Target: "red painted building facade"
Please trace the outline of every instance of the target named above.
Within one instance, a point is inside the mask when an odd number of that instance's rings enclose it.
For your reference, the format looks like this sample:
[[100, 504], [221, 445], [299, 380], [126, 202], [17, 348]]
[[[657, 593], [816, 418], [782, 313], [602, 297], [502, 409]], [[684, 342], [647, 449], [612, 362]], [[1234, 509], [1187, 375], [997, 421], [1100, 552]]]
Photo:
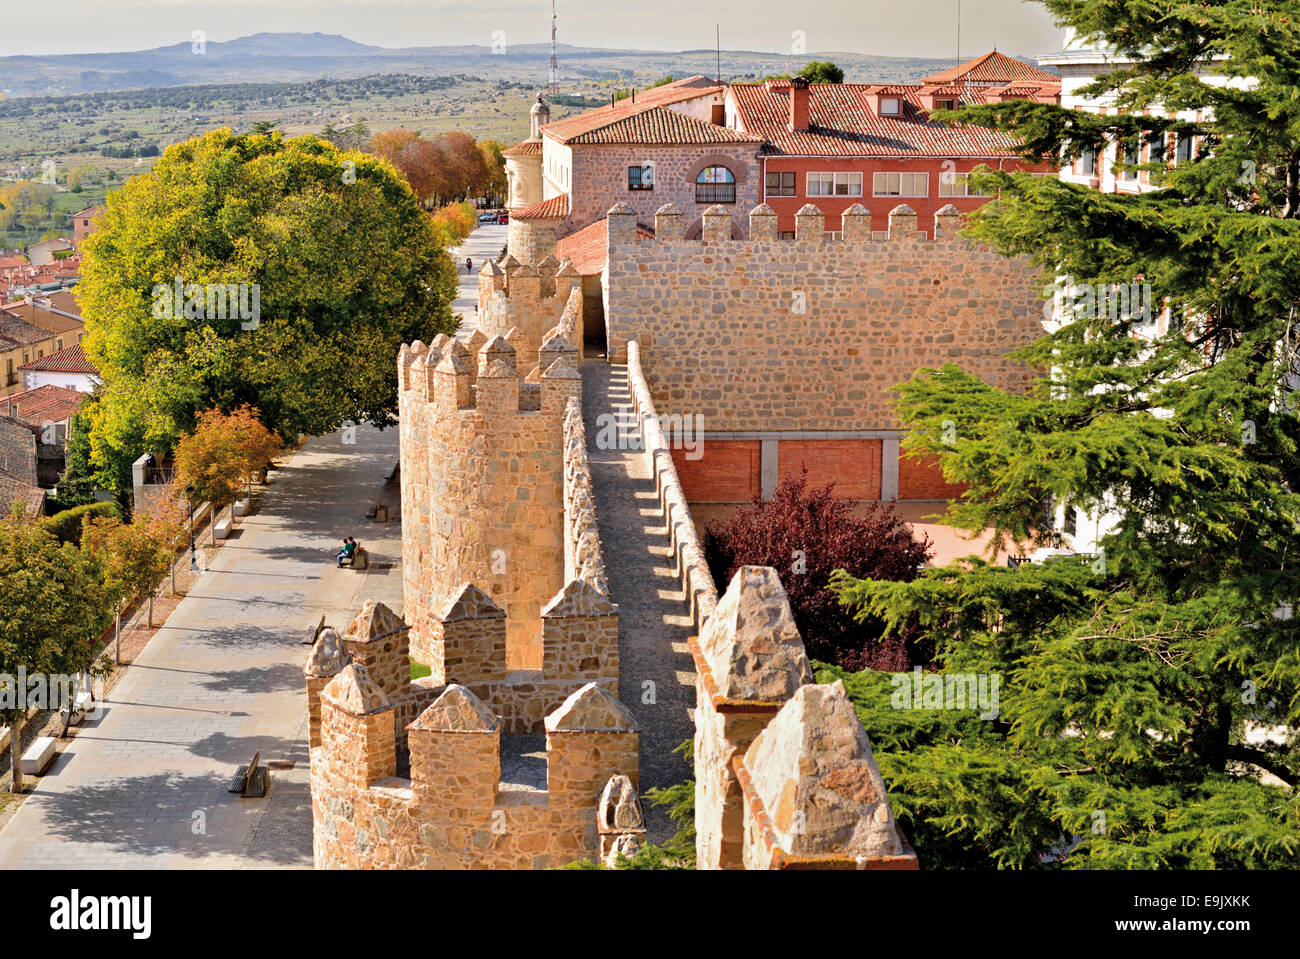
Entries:
[[930, 120], [932, 111], [1013, 99], [1059, 102], [1059, 78], [1002, 55], [992, 52], [914, 85], [809, 84], [800, 80], [730, 85], [727, 98], [727, 125], [763, 140], [760, 162], [764, 201], [778, 213], [780, 232], [794, 234], [796, 212], [810, 202], [827, 214], [827, 232], [838, 233], [842, 211], [859, 202], [871, 212], [875, 229], [886, 229], [888, 212], [904, 202], [918, 212], [920, 224], [933, 223], [933, 212], [950, 203], [963, 212], [975, 209], [989, 198], [972, 193], [967, 174], [979, 167], [1048, 174], [1056, 172], [1053, 163], [1027, 164], [1015, 156], [1014, 139], [983, 127], [961, 127]]

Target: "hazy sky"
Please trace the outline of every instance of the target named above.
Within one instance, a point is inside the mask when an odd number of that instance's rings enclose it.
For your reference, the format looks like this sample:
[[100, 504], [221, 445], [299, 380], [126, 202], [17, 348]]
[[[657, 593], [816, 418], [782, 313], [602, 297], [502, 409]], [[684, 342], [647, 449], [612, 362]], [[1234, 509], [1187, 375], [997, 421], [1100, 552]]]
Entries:
[[[0, 31], [0, 55], [140, 50], [188, 40], [195, 29], [204, 29], [210, 42], [266, 31], [338, 33], [364, 43], [390, 47], [475, 43], [490, 45], [494, 31], [504, 31], [507, 44], [549, 41], [550, 0], [229, 0], [63, 0], [13, 3], [5, 0], [4, 29]], [[792, 32], [804, 31], [808, 52], [839, 50], [897, 56], [953, 57], [957, 54], [957, 0], [640, 0], [634, 3], [599, 0], [558, 0], [560, 42], [584, 46], [671, 50], [713, 48], [715, 23], [721, 23], [723, 48], [790, 52]], [[1038, 4], [1021, 0], [961, 0], [961, 53], [968, 57], [995, 47], [1005, 52], [1032, 56], [1059, 49], [1062, 36]]]

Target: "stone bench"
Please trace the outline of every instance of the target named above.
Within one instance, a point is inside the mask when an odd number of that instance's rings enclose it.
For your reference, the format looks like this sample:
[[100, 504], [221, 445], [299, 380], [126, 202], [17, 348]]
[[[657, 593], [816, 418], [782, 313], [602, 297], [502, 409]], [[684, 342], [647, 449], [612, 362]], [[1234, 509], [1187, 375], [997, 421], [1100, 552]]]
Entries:
[[214, 538], [218, 540], [224, 540], [228, 538], [231, 527], [231, 521], [228, 519], [215, 522], [213, 529]]
[[21, 770], [24, 775], [41, 775], [54, 759], [57, 751], [55, 737], [43, 736], [36, 739], [22, 756], [21, 763]]
[[233, 507], [234, 516], [247, 516], [251, 510], [251, 502], [246, 498], [236, 501]]

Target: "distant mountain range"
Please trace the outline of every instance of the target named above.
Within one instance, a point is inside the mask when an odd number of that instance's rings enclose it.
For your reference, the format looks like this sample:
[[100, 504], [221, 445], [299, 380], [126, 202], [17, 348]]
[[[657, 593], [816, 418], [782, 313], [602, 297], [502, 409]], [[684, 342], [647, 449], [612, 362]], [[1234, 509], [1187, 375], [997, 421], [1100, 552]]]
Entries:
[[[545, 80], [549, 45], [543, 43], [511, 45], [500, 51], [480, 45], [386, 48], [359, 43], [342, 36], [316, 33], [260, 33], [225, 42], [207, 42], [199, 48], [188, 41], [144, 51], [0, 57], [0, 89], [12, 96], [37, 96], [218, 83], [292, 81], [399, 73], [420, 75], [475, 74], [488, 78]], [[631, 79], [645, 74], [712, 75], [717, 71], [717, 51], [656, 52], [560, 46], [561, 75], [569, 81]], [[903, 58], [835, 52], [796, 57], [753, 51], [722, 51], [722, 75], [739, 78], [795, 70], [807, 59], [832, 59], [842, 67], [850, 80], [892, 82], [910, 81], [954, 62], [947, 59]]]

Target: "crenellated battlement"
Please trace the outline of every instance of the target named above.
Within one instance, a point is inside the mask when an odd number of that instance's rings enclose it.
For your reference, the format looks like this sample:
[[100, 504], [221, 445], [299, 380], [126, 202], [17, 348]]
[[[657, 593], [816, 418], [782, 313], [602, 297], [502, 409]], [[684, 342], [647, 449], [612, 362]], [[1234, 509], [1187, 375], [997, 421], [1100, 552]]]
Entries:
[[516, 347], [518, 369], [526, 375], [537, 362], [537, 350], [547, 335], [561, 320], [574, 296], [581, 311], [581, 276], [567, 258], [562, 262], [549, 253], [535, 265], [523, 264], [508, 254], [500, 263], [489, 261], [480, 269], [477, 327], [490, 337], [516, 331], [511, 343]]
[[[543, 868], [585, 858], [633, 852], [645, 836], [637, 795], [639, 734], [635, 719], [617, 699], [617, 609], [585, 580], [574, 580], [547, 605], [545, 617], [546, 653], [544, 668], [536, 673], [507, 671], [505, 644], [506, 613], [481, 590], [467, 583], [439, 617], [440, 630], [432, 649], [410, 648], [406, 624], [381, 603], [367, 602], [343, 634], [330, 627], [321, 632], [304, 665], [308, 696], [315, 859], [318, 868]], [[546, 782], [502, 782], [503, 752], [530, 748], [510, 736], [518, 732], [545, 733]], [[432, 663], [431, 676], [409, 680], [409, 657]]]
[[[312, 751], [313, 848], [317, 868], [548, 868], [618, 848], [632, 851], [644, 835], [636, 793], [639, 731], [633, 717], [611, 694], [592, 682], [574, 691], [545, 718], [546, 786], [502, 782], [503, 732], [501, 720], [470, 688], [454, 683], [433, 691], [418, 715], [398, 728], [399, 704], [379, 687], [366, 667], [350, 661], [332, 677], [319, 694], [320, 736]], [[399, 738], [407, 743], [408, 768], [398, 761]]]
[[853, 245], [956, 240], [962, 225], [962, 215], [953, 204], [948, 204], [935, 212], [932, 223], [920, 224], [917, 212], [904, 202], [890, 211], [886, 224], [873, 224], [872, 214], [861, 204], [854, 204], [842, 213], [841, 240], [830, 239], [827, 233], [827, 215], [812, 202], [797, 211], [795, 237], [782, 239], [778, 230], [778, 215], [766, 202], [749, 212], [749, 233], [747, 239], [733, 239], [733, 214], [720, 204], [704, 210], [700, 235], [691, 241], [684, 238], [685, 215], [671, 203], [656, 211], [653, 238], [646, 238], [638, 230], [636, 213], [628, 203], [618, 203], [608, 211], [607, 250], [612, 253], [628, 246], [653, 246], [657, 244], [674, 244], [763, 255], [767, 244], [780, 244], [781, 248], [826, 253], [835, 250], [840, 244]]
[[[440, 414], [475, 412], [496, 417], [514, 414], [545, 414], [558, 426], [569, 398], [580, 394], [580, 377], [576, 369], [577, 350], [570, 345], [552, 344], [545, 372], [538, 372], [533, 380], [541, 389], [534, 391], [527, 390], [527, 378], [520, 374], [519, 347], [524, 335], [514, 327], [504, 335], [494, 335], [472, 353], [473, 339], [465, 343], [441, 335], [427, 346], [420, 341], [402, 346], [399, 358], [399, 404], [403, 413], [414, 410], [414, 404], [428, 404]], [[533, 366], [538, 366], [535, 350]]]

